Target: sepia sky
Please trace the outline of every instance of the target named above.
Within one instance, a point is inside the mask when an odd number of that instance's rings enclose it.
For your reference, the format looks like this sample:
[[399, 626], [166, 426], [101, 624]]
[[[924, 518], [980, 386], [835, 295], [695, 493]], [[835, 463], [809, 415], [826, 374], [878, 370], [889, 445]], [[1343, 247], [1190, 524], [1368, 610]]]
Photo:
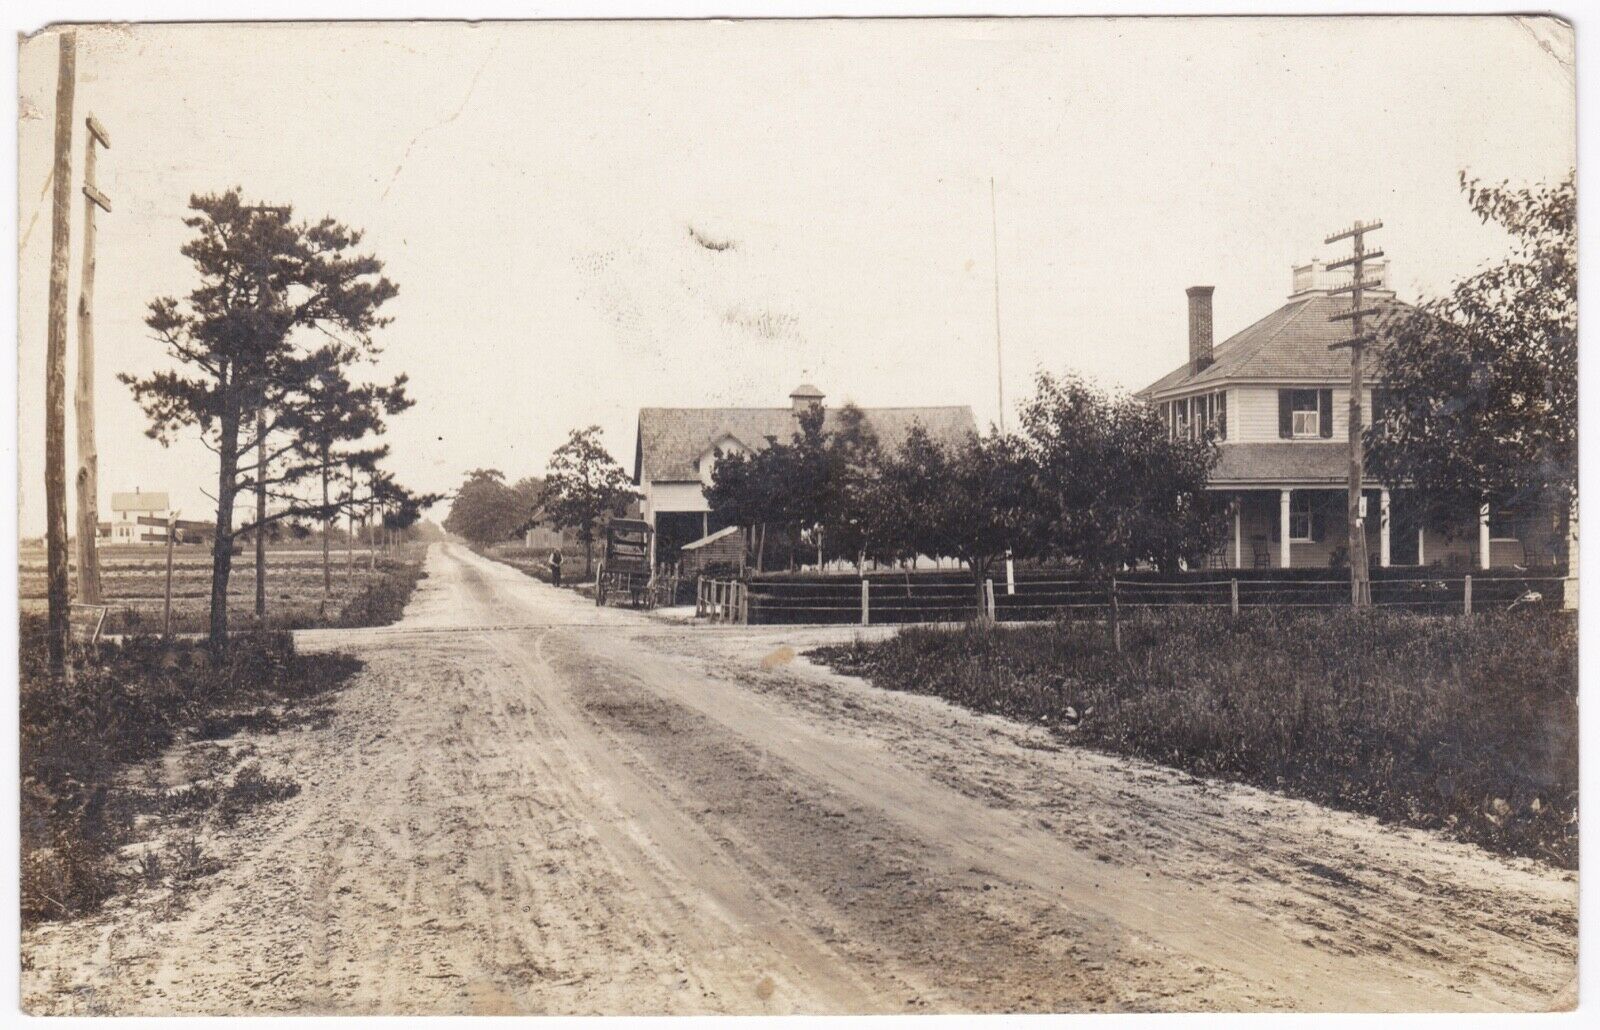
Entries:
[[[145, 420], [115, 376], [167, 363], [142, 321], [149, 299], [191, 289], [192, 271], [180, 254], [189, 194], [242, 185], [248, 197], [358, 226], [400, 288], [372, 377], [409, 373], [417, 406], [392, 424], [393, 469], [414, 489], [449, 490], [474, 466], [535, 475], [570, 427], [599, 423], [612, 452], [631, 472], [636, 409], [656, 405], [781, 405], [802, 380], [861, 405], [971, 404], [984, 425], [997, 418], [990, 177], [995, 180], [1006, 403], [1022, 398], [1035, 369], [1081, 372], [1109, 386], [1137, 390], [1185, 357], [1185, 286], [1214, 284], [1218, 341], [1272, 310], [1287, 296], [1291, 263], [1334, 254], [1321, 238], [1355, 219], [1378, 218], [1402, 300], [1429, 295], [1504, 250], [1504, 239], [1472, 218], [1457, 187], [1462, 168], [1483, 179], [1552, 179], [1576, 163], [1571, 31], [1557, 22], [1503, 17], [478, 24], [165, 25], [79, 29], [74, 184], [81, 178], [83, 115], [92, 111], [112, 135], [97, 172], [114, 210], [98, 218], [97, 401], [102, 519], [112, 490], [168, 490], [186, 517], [209, 518], [215, 459], [191, 438], [167, 450], [143, 435]], [[49, 33], [20, 43], [19, 125], [20, 530], [43, 532], [42, 406], [56, 41]], [[74, 189], [73, 242], [80, 242], [82, 209]]]

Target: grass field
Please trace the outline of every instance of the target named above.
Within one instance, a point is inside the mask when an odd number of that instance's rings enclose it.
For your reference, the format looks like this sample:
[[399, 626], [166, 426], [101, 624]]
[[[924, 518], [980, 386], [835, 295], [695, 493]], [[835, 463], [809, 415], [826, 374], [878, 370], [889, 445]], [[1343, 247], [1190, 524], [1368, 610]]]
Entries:
[[[391, 556], [379, 555], [372, 570], [366, 552], [357, 549], [352, 559], [341, 549], [333, 553], [332, 591], [324, 596], [321, 551], [317, 548], [269, 547], [267, 554], [267, 629], [293, 629], [352, 624], [340, 618], [350, 606], [366, 604], [372, 591], [392, 592], [388, 581], [395, 575], [405, 576], [419, 564], [426, 545], [410, 544], [399, 547]], [[102, 591], [111, 608], [104, 630], [108, 633], [160, 632], [162, 626], [166, 552], [160, 547], [101, 548]], [[174, 554], [173, 632], [204, 632], [209, 617], [211, 554], [206, 546], [176, 547]], [[255, 585], [253, 552], [247, 549], [235, 556], [229, 584], [230, 627], [252, 628]], [[42, 548], [24, 548], [19, 557], [19, 593], [23, 613], [45, 611], [46, 563]]]
[[[484, 556], [511, 566], [543, 582], [551, 582], [548, 560], [551, 552], [549, 548], [527, 548], [517, 543], [507, 543], [484, 547], [475, 545], [474, 549]], [[563, 549], [563, 587], [574, 588], [589, 581], [590, 577], [585, 574], [584, 552], [581, 546], [571, 546]]]
[[1234, 624], [1222, 613], [1176, 610], [1124, 621], [1124, 652], [1114, 653], [1104, 625], [1072, 622], [1017, 627], [907, 628], [887, 640], [819, 649], [813, 656], [843, 672], [867, 677], [880, 687], [940, 697], [969, 708], [1051, 727], [1062, 737], [1093, 748], [1277, 790], [1389, 821], [1440, 830], [1499, 851], [1575, 868], [1578, 838], [1577, 625], [1570, 612], [1522, 611], [1459, 617], [1429, 617], [1377, 611], [1247, 612]]

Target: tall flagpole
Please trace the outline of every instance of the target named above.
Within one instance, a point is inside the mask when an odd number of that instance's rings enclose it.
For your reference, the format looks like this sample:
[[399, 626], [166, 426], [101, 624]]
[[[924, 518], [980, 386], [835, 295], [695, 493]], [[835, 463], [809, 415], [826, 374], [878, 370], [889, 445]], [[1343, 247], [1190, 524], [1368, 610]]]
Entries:
[[1001, 339], [1001, 321], [999, 279], [997, 221], [995, 198], [995, 181], [991, 175], [991, 212], [993, 295], [996, 344], [997, 377], [998, 424], [1001, 431], [1005, 431], [1005, 413], [1003, 375], [1003, 353]]
[[[1005, 433], [1005, 410], [1003, 376], [1003, 354], [1001, 334], [997, 221], [995, 197], [995, 181], [991, 175], [991, 228], [994, 312], [996, 344], [998, 417], [998, 427], [1001, 433]], [[1006, 591], [1008, 595], [1015, 595], [1015, 575], [1013, 558], [1008, 548], [1005, 559]]]

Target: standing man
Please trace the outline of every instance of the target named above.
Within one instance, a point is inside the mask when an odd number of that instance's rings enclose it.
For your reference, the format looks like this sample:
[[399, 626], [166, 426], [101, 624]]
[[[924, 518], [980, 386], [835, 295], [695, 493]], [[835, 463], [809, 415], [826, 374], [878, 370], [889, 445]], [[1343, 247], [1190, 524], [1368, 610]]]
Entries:
[[562, 574], [563, 554], [559, 547], [552, 550], [549, 560], [549, 564], [551, 572], [552, 584], [558, 588], [562, 585]]

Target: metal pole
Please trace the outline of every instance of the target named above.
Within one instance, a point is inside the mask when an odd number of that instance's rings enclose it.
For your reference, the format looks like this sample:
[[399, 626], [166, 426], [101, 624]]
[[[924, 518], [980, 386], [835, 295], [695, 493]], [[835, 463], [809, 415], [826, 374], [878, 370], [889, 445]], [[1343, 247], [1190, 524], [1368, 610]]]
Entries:
[[993, 292], [996, 342], [998, 425], [1002, 433], [1005, 431], [1005, 415], [1003, 373], [1003, 351], [1002, 347], [999, 281], [997, 222], [995, 195], [995, 181], [991, 175], [991, 213]]
[[98, 605], [103, 601], [97, 551], [98, 507], [97, 451], [94, 415], [94, 373], [93, 302], [96, 261], [95, 209], [102, 206], [109, 214], [110, 202], [97, 187], [95, 176], [97, 144], [109, 148], [108, 134], [91, 114], [86, 118], [85, 165], [83, 190], [85, 215], [81, 280], [78, 314], [77, 370], [74, 401], [77, 432], [78, 467], [76, 471], [78, 590], [79, 602]]
[[45, 467], [48, 622], [48, 660], [51, 673], [64, 673], [70, 624], [65, 473], [65, 359], [67, 332], [68, 266], [70, 251], [71, 177], [70, 154], [75, 83], [75, 32], [64, 32], [60, 35], [55, 120], [51, 255], [49, 273], [45, 407], [46, 428]]

